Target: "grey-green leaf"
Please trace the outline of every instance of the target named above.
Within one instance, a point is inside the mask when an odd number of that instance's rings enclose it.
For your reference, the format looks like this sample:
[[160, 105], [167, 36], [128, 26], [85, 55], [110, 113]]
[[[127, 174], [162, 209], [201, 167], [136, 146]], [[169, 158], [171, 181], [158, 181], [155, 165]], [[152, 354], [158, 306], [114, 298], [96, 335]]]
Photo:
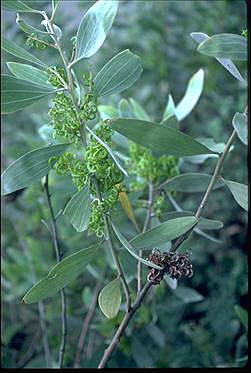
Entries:
[[209, 56], [221, 58], [227, 58], [235, 60], [247, 60], [247, 38], [236, 34], [225, 33], [221, 34], [217, 34], [205, 40], [198, 46], [197, 50], [201, 53]]
[[129, 99], [134, 111], [135, 117], [139, 119], [149, 121], [150, 119], [149, 115], [147, 113], [144, 109], [135, 99], [131, 98]]
[[247, 211], [248, 211], [248, 189], [247, 185], [246, 185], [236, 182], [228, 180], [222, 178], [223, 181], [228, 188], [232, 194], [237, 203], [244, 209]]
[[132, 53], [127, 49], [119, 53], [106, 63], [103, 67], [98, 73], [94, 79], [94, 88], [98, 96], [104, 96], [110, 94], [118, 93], [123, 91], [133, 85], [142, 73], [142, 67], [140, 58], [136, 55]]
[[236, 306], [235, 304], [234, 309], [237, 315], [241, 321], [244, 326], [247, 332], [248, 330], [248, 312], [243, 308], [237, 305]]
[[85, 269], [86, 265], [96, 257], [98, 252], [100, 249], [100, 243], [87, 248], [81, 250], [67, 257], [57, 264], [51, 269], [46, 277], [41, 280], [30, 289], [24, 296], [22, 301], [25, 303], [35, 303], [52, 296], [71, 282], [81, 274]]
[[168, 99], [163, 115], [161, 123], [166, 123], [168, 120], [170, 118], [174, 116], [175, 116], [175, 106], [173, 98], [171, 94], [169, 94]]
[[21, 59], [23, 59], [35, 64], [43, 67], [47, 67], [47, 65], [43, 62], [21, 47], [10, 41], [4, 38], [3, 37], [2, 40], [1, 48], [6, 51], [6, 52], [15, 56]]
[[54, 89], [53, 87], [48, 81], [49, 76], [46, 72], [32, 66], [25, 64], [13, 62], [8, 62], [6, 63], [9, 69], [17, 78], [33, 83], [35, 82], [35, 84], [48, 88]]
[[116, 279], [107, 284], [101, 291], [99, 295], [98, 300], [99, 306], [104, 315], [109, 319], [111, 319], [115, 317], [119, 311], [119, 310], [121, 303], [122, 298], [121, 291], [121, 284], [119, 278], [116, 278]]
[[[200, 192], [205, 192], [212, 178], [212, 176], [208, 174], [200, 173], [185, 173], [183, 174], [182, 174], [167, 180], [166, 182], [162, 184], [162, 187], [166, 189], [167, 190], [173, 190], [181, 192], [189, 193]], [[223, 182], [221, 180], [217, 180], [213, 188], [213, 189], [217, 189], [223, 186]]]
[[19, 15], [20, 14], [17, 14], [16, 21], [16, 23], [22, 31], [28, 34], [34, 33], [41, 34], [46, 34], [47, 36], [47, 32], [40, 30], [30, 25], [25, 22], [24, 21]]
[[200, 69], [199, 71], [192, 76], [188, 83], [187, 88], [187, 89], [183, 98], [180, 102], [176, 107], [175, 110], [175, 114], [178, 120], [180, 121], [187, 117], [193, 109], [197, 103], [201, 95], [203, 89], [204, 79], [204, 73], [203, 69]]
[[235, 129], [240, 140], [246, 145], [247, 145], [248, 141], [248, 133], [247, 116], [243, 113], [237, 113], [239, 112], [235, 113], [232, 123]]
[[200, 154], [208, 154], [215, 153], [205, 146], [195, 140], [190, 136], [183, 133], [175, 129], [152, 122], [149, 122], [136, 119], [127, 118], [125, 119], [114, 119], [110, 120], [113, 129], [135, 142], [152, 150], [155, 155], [167, 154], [177, 156], [188, 156]]
[[187, 287], [183, 287], [179, 286], [174, 292], [175, 295], [183, 302], [187, 304], [188, 303], [193, 303], [202, 301], [204, 298], [202, 295], [195, 290], [191, 288]]
[[50, 169], [48, 162], [50, 157], [59, 155], [66, 149], [69, 144], [62, 144], [58, 145], [54, 145], [36, 149], [29, 152], [24, 155], [13, 162], [3, 173], [1, 177], [1, 195], [5, 195], [13, 192], [20, 189], [27, 187], [40, 180], [43, 176], [47, 175]]
[[33, 9], [26, 4], [22, 1], [18, 0], [1, 0], [1, 6], [4, 10], [17, 12], [36, 13], [40, 13], [40, 11], [38, 10]]
[[103, 0], [99, 0], [87, 11], [82, 20], [79, 26], [77, 34], [76, 55], [74, 63], [83, 58], [87, 58], [92, 56], [97, 52], [104, 42], [109, 31], [112, 25], [117, 11], [118, 5], [118, 1]]
[[195, 226], [198, 221], [194, 216], [182, 217], [170, 220], [167, 221], [137, 236], [130, 241], [134, 248], [143, 250], [156, 248], [161, 245], [178, 237], [190, 229]]
[[[197, 227], [202, 229], [209, 230], [217, 230], [223, 227], [223, 223], [220, 221], [216, 220], [208, 219], [201, 217], [198, 222]], [[186, 216], [192, 216], [194, 215], [192, 211], [189, 211], [184, 210], [180, 211], [176, 211], [162, 214], [162, 219], [166, 221], [167, 220], [173, 219]]]
[[2, 92], [1, 97], [2, 109], [2, 114], [6, 114], [18, 111], [28, 107], [40, 99], [48, 95], [55, 93], [57, 90], [49, 86], [48, 87], [42, 86], [13, 77], [9, 75], [2, 75]]
[[118, 117], [118, 113], [117, 109], [112, 106], [108, 105], [99, 105], [98, 108], [100, 115], [103, 121], [104, 120], [105, 120]]
[[73, 196], [65, 208], [64, 212], [62, 213], [66, 216], [65, 217], [69, 219], [76, 230], [77, 232], [81, 232], [87, 229], [89, 220], [91, 213], [91, 203], [89, 186], [85, 186]]
[[[216, 56], [216, 59], [225, 69], [229, 71], [229, 73], [237, 79], [241, 81], [244, 81], [244, 79], [240, 73], [237, 68], [234, 64], [230, 59], [222, 58], [217, 58]], [[193, 39], [198, 43], [200, 43], [209, 38], [209, 37], [207, 34], [198, 32], [199, 33], [194, 32], [190, 34]]]

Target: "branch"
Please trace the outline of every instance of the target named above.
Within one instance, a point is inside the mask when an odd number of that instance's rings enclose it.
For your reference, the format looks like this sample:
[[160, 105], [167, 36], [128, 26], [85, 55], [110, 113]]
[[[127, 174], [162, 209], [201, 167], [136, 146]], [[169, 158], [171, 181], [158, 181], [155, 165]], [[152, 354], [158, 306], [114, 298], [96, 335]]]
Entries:
[[[51, 219], [51, 230], [53, 242], [53, 244], [55, 251], [57, 263], [61, 261], [61, 255], [59, 246], [58, 241], [58, 235], [56, 221], [51, 201], [51, 196], [49, 190], [49, 177], [47, 174], [46, 179], [44, 186], [50, 213]], [[64, 289], [62, 289], [61, 291], [60, 289], [61, 303], [61, 322], [62, 328], [61, 343], [59, 353], [59, 368], [63, 368], [63, 363], [66, 341], [66, 332], [67, 334], [66, 327], [66, 301]]]

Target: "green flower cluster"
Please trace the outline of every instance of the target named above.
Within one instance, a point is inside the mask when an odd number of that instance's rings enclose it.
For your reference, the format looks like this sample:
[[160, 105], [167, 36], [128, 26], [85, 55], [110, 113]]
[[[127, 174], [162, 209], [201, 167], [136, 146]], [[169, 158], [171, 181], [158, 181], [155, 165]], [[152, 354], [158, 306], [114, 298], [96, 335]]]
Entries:
[[26, 41], [26, 43], [27, 45], [35, 48], [38, 49], [42, 50], [46, 48], [47, 46], [47, 45], [43, 43], [43, 41], [39, 39], [38, 34], [34, 33], [31, 33]]
[[66, 82], [66, 74], [64, 68], [58, 68], [54, 66], [53, 67], [49, 67], [46, 72], [47, 72], [48, 76], [49, 76], [48, 81], [50, 83], [57, 88], [63, 88], [64, 86], [64, 82]]
[[[60, 174], [65, 174], [70, 171], [72, 177], [73, 183], [77, 186], [78, 190], [82, 189], [90, 180], [90, 188], [91, 194], [95, 197], [92, 203], [92, 211], [88, 227], [90, 230], [95, 231], [98, 237], [102, 237], [104, 230], [104, 226], [103, 213], [108, 214], [115, 205], [118, 199], [120, 188], [119, 184], [123, 181], [123, 175], [116, 165], [110, 157], [108, 152], [92, 135], [90, 141], [90, 142], [86, 149], [85, 153], [82, 159], [77, 159], [76, 156], [71, 153], [67, 152], [58, 157], [52, 157], [50, 160], [50, 165]], [[113, 131], [106, 122], [102, 122], [100, 126], [95, 132], [96, 135], [108, 144], [110, 144]], [[94, 175], [99, 188], [99, 190], [102, 195], [101, 201], [98, 197], [93, 179]]]

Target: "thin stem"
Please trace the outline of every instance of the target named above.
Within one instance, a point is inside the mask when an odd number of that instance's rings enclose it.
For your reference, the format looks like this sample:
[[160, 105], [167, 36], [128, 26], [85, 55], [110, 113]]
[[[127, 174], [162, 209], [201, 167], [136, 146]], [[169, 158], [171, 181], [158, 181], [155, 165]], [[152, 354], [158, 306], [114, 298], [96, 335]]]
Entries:
[[[150, 225], [152, 215], [153, 195], [153, 185], [150, 181], [148, 184], [148, 204], [146, 216], [142, 232], [143, 233], [147, 230], [149, 225]], [[137, 285], [138, 293], [141, 291], [142, 287], [142, 262], [140, 261], [138, 261], [137, 272], [138, 272], [137, 279]], [[142, 257], [142, 255], [143, 251], [141, 249], [139, 252], [139, 256]]]
[[[210, 195], [216, 182], [217, 181], [225, 159], [236, 136], [236, 131], [234, 130], [231, 135], [222, 154], [220, 156], [217, 162], [214, 172], [207, 189], [199, 206], [195, 214], [195, 216], [197, 220], [198, 221], [201, 216], [204, 209], [208, 201]], [[189, 237], [195, 226], [193, 226], [193, 227], [177, 239], [173, 245], [171, 249], [172, 251], [176, 251], [181, 244]]]
[[56, 46], [46, 42], [44, 40], [40, 39], [37, 37], [32, 37], [32, 40], [37, 41], [38, 41], [43, 44], [47, 46], [51, 47], [55, 49], [58, 49]]
[[[47, 174], [46, 179], [44, 186], [50, 214], [51, 220], [51, 229], [53, 244], [56, 256], [57, 263], [61, 261], [61, 255], [59, 245], [58, 233], [57, 228], [56, 221], [51, 201], [51, 197], [49, 189], [49, 177]], [[66, 325], [66, 299], [64, 289], [62, 289], [61, 291], [60, 289], [61, 303], [61, 327], [62, 325], [61, 343], [59, 353], [59, 360], [58, 364], [59, 368], [63, 368], [63, 363], [66, 341], [66, 336], [67, 332]]]

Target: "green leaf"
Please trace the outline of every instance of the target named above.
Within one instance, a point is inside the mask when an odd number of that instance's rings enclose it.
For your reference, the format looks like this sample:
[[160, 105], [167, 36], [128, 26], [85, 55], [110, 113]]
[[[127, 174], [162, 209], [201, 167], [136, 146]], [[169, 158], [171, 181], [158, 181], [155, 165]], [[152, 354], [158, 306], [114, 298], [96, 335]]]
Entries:
[[241, 321], [247, 331], [248, 331], [248, 312], [243, 308], [237, 305], [236, 306], [235, 304], [234, 309], [237, 315]]
[[[179, 175], [168, 180], [162, 184], [162, 187], [167, 190], [173, 190], [181, 192], [189, 193], [200, 192], [205, 192], [212, 178], [212, 176], [208, 174], [200, 173], [185, 173], [180, 175]], [[213, 189], [217, 189], [223, 186], [223, 182], [221, 180], [217, 180], [213, 188]]]
[[146, 265], [146, 266], [154, 268], [161, 270], [163, 268], [149, 261], [144, 259], [139, 256], [134, 252], [134, 248], [131, 245], [118, 229], [115, 224], [111, 222], [112, 227], [122, 245], [126, 248], [129, 253], [139, 261]]
[[247, 116], [243, 113], [237, 113], [239, 112], [235, 113], [232, 123], [234, 128], [235, 129], [240, 140], [246, 145], [247, 145], [248, 141], [248, 131], [247, 120]]
[[186, 92], [183, 98], [180, 102], [176, 107], [175, 110], [175, 114], [179, 122], [180, 121], [184, 119], [184, 118], [188, 116], [195, 106], [199, 99], [201, 95], [203, 89], [204, 79], [204, 72], [201, 68], [197, 73], [193, 75], [191, 79], [189, 80]]
[[200, 293], [193, 289], [188, 287], [183, 287], [179, 286], [174, 292], [175, 295], [183, 302], [187, 304], [188, 303], [193, 303], [202, 301], [204, 298]]
[[248, 211], [248, 189], [247, 185], [242, 184], [237, 182], [232, 181], [221, 178], [232, 194], [237, 203], [244, 209], [247, 211]]
[[[241, 75], [237, 68], [234, 64], [230, 59], [222, 58], [216, 58], [216, 59], [224, 68], [230, 72], [230, 74], [240, 81], [244, 81], [244, 79]], [[195, 33], [195, 32], [190, 34], [193, 39], [198, 43], [200, 43], [209, 38], [209, 37], [207, 34], [198, 32], [199, 33]]]
[[208, 56], [216, 57], [221, 58], [227, 58], [235, 60], [247, 60], [247, 38], [236, 34], [224, 33], [220, 34], [214, 35], [200, 43], [197, 49], [199, 52]]
[[19, 15], [20, 14], [17, 14], [16, 21], [16, 23], [22, 31], [28, 34], [34, 33], [39, 34], [46, 34], [47, 36], [47, 32], [42, 31], [30, 25], [25, 22], [24, 21]]
[[122, 298], [121, 293], [121, 287], [119, 278], [116, 278], [116, 279], [107, 284], [101, 291], [99, 295], [98, 300], [99, 306], [104, 315], [109, 319], [112, 319], [118, 314], [121, 303]]
[[86, 125], [85, 127], [98, 142], [106, 149], [111, 157], [114, 161], [118, 167], [127, 178], [128, 176], [128, 175], [126, 171], [121, 165], [117, 158], [110, 147], [101, 139]]
[[[217, 230], [223, 227], [223, 223], [220, 221], [216, 220], [208, 219], [201, 217], [198, 222], [197, 227], [202, 229], [209, 230]], [[176, 211], [162, 214], [162, 219], [164, 220], [168, 220], [186, 216], [192, 216], [194, 215], [192, 211], [189, 211], [183, 210], [181, 211]]]
[[17, 12], [36, 13], [41, 13], [41, 11], [33, 9], [27, 5], [22, 1], [18, 0], [1, 0], [1, 6], [4, 10]]
[[10, 41], [4, 38], [2, 38], [2, 43], [1, 48], [4, 50], [8, 53], [13, 55], [21, 59], [23, 59], [35, 64], [43, 67], [47, 67], [47, 65], [21, 47]]
[[59, 145], [54, 145], [36, 149], [27, 153], [13, 162], [3, 173], [1, 177], [1, 195], [5, 195], [11, 193], [15, 191], [29, 186], [38, 181], [43, 177], [49, 173], [50, 167], [48, 163], [50, 157], [60, 155], [66, 149], [69, 144], [61, 144]]
[[164, 111], [161, 123], [166, 123], [171, 117], [175, 116], [175, 106], [173, 98], [171, 94], [169, 94], [168, 99], [165, 110]]
[[103, 121], [104, 120], [105, 120], [118, 117], [118, 113], [117, 109], [110, 105], [99, 105], [98, 108], [100, 115]]
[[81, 232], [87, 229], [89, 220], [91, 213], [91, 203], [89, 186], [86, 186], [76, 193], [71, 199], [65, 208], [64, 212], [63, 213], [71, 222], [73, 226], [77, 232]]
[[53, 87], [48, 81], [49, 76], [46, 72], [32, 66], [25, 64], [13, 62], [8, 62], [6, 63], [9, 69], [17, 78], [48, 88], [54, 89]]
[[197, 227], [195, 227], [194, 232], [199, 235], [213, 242], [218, 244], [222, 244], [222, 241], [206, 233], [199, 228]]
[[207, 154], [214, 153], [209, 149], [192, 138], [192, 137], [170, 127], [155, 123], [134, 119], [127, 118], [125, 119], [114, 119], [110, 120], [113, 129], [135, 142], [152, 150], [156, 155], [165, 154], [177, 156], [185, 156], [201, 154]]
[[77, 34], [76, 51], [76, 55], [74, 63], [83, 58], [87, 58], [92, 56], [97, 52], [104, 42], [109, 31], [112, 25], [117, 11], [118, 5], [118, 1], [103, 0], [99, 0], [87, 11], [82, 20], [79, 26]]
[[132, 53], [127, 49], [119, 53], [106, 63], [103, 67], [98, 73], [94, 79], [94, 88], [98, 96], [104, 96], [110, 94], [118, 93], [123, 91], [133, 85], [142, 73], [142, 67], [140, 58], [136, 55]]
[[137, 236], [130, 241], [134, 248], [143, 250], [152, 249], [157, 247], [161, 245], [178, 237], [196, 225], [197, 220], [194, 216], [184, 217], [169, 220]]
[[2, 92], [1, 96], [2, 110], [2, 114], [6, 114], [18, 111], [28, 107], [40, 99], [50, 94], [57, 92], [57, 90], [48, 86], [49, 87], [42, 86], [13, 77], [9, 75], [2, 75]]
[[134, 118], [135, 116], [133, 109], [131, 105], [128, 101], [127, 99], [123, 98], [119, 101], [118, 108], [118, 114], [112, 118], [124, 117], [123, 118], [127, 117]]
[[139, 119], [148, 121], [150, 120], [149, 116], [144, 109], [135, 99], [131, 98], [129, 99], [134, 111], [135, 117]]
[[96, 257], [100, 248], [101, 242], [90, 247], [81, 250], [67, 257], [57, 264], [49, 271], [48, 275], [33, 286], [25, 295], [22, 300], [25, 303], [35, 303], [52, 296], [71, 282], [81, 274], [85, 270], [85, 266], [92, 260]]
[[165, 281], [170, 288], [174, 290], [177, 288], [177, 279], [173, 279], [167, 275], [165, 275], [164, 278]]

